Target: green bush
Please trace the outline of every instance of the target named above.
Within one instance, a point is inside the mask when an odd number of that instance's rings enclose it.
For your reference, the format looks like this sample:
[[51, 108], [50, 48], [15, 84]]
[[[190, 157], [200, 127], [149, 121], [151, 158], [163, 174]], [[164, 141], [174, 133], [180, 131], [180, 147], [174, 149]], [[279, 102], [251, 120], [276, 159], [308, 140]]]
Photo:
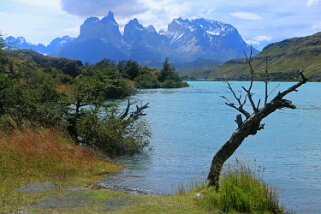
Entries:
[[110, 106], [105, 106], [102, 108], [98, 108], [83, 110], [83, 115], [79, 118], [77, 126], [80, 138], [83, 143], [99, 149], [110, 156], [116, 156], [128, 154], [134, 154], [140, 152], [149, 145], [149, 139], [150, 133], [148, 125], [144, 120], [123, 119], [117, 118], [117, 108], [114, 104]]
[[179, 81], [179, 82], [172, 80], [166, 80], [162, 83], [161, 84], [161, 88], [179, 88], [186, 87], [189, 85], [185, 82]]
[[[0, 119], [2, 122], [0, 125], [4, 128], [9, 124], [23, 125], [25, 121], [34, 125], [38, 125], [46, 127], [53, 126], [62, 126], [64, 122], [63, 115], [63, 108], [59, 102], [62, 100], [62, 95], [58, 93], [50, 83], [46, 81], [40, 81], [36, 78], [29, 81], [25, 80], [25, 84], [22, 84], [15, 79], [10, 78], [0, 74]], [[10, 123], [7, 121], [13, 121]]]
[[160, 88], [160, 84], [158, 80], [151, 74], [143, 74], [141, 75], [135, 79], [137, 87], [140, 88], [145, 89]]
[[204, 197], [203, 202], [208, 206], [213, 209], [217, 209], [218, 208], [224, 212], [230, 212], [235, 211], [245, 213], [262, 213], [266, 212], [271, 213], [284, 213], [284, 209], [280, 207], [278, 197], [276, 193], [273, 189], [263, 182], [264, 181], [260, 178], [246, 166], [239, 163], [235, 168], [229, 170], [222, 178], [219, 191], [217, 191], [213, 188], [209, 188], [205, 190], [206, 197]]

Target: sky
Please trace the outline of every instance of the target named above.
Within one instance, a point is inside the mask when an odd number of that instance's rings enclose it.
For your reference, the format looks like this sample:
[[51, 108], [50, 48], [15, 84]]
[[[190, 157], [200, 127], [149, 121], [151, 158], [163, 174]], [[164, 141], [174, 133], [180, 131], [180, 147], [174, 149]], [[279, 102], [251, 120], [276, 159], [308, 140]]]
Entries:
[[23, 36], [29, 41], [36, 44], [41, 43], [47, 45], [52, 39], [66, 35], [76, 38], [79, 34], [79, 28], [85, 19], [92, 16], [103, 17], [110, 11], [114, 12], [117, 21], [122, 29], [130, 19], [137, 18], [145, 26], [152, 24], [159, 30], [163, 29], [166, 30], [169, 23], [175, 18], [181, 17], [185, 19], [203, 18], [225, 22], [231, 24], [238, 29], [244, 40], [255, 47], [261, 49], [267, 44], [294, 37], [306, 36], [321, 31], [321, 0], [243, 0], [241, 1], [229, 0], [132, 0], [24, 0], [0, 0], [0, 32], [5, 36]]

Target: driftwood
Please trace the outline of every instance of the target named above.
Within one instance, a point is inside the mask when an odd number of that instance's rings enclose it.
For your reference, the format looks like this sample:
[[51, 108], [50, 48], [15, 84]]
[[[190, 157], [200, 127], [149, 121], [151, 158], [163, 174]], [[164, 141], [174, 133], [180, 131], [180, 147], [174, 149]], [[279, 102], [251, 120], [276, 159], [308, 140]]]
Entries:
[[[254, 70], [252, 66], [252, 51], [249, 57], [245, 54], [247, 62], [249, 66], [251, 74], [250, 80], [250, 84], [248, 88], [242, 87], [246, 95], [243, 99], [241, 95], [237, 96], [234, 90], [229, 82], [226, 82], [228, 88], [236, 101], [236, 103], [230, 102], [225, 96], [221, 97], [226, 100], [226, 105], [236, 110], [240, 113], [236, 117], [236, 122], [238, 127], [233, 133], [229, 140], [220, 148], [213, 158], [210, 170], [208, 176], [209, 185], [218, 189], [220, 174], [224, 163], [229, 159], [242, 143], [247, 136], [254, 135], [260, 130], [264, 129], [264, 124], [261, 123], [264, 118], [268, 116], [276, 110], [286, 108], [295, 109], [296, 107], [291, 101], [284, 98], [288, 93], [297, 92], [298, 88], [307, 82], [302, 70], [299, 72], [302, 80], [286, 90], [282, 92], [279, 92], [269, 103], [268, 100], [270, 95], [275, 89], [269, 94], [268, 89], [269, 80], [268, 73], [268, 58], [266, 55], [265, 80], [264, 79], [265, 85], [264, 101], [261, 108], [261, 99], [255, 104], [253, 97], [252, 89], [254, 80]], [[251, 113], [243, 108], [247, 101], [249, 101], [253, 112]], [[246, 119], [243, 122], [242, 116]]]
[[128, 98], [127, 106], [125, 110], [118, 118], [123, 120], [127, 118], [127, 120], [132, 120], [130, 119], [137, 120], [139, 117], [147, 115], [143, 112], [143, 111], [148, 108], [149, 108], [149, 103], [144, 104], [146, 105], [142, 105], [140, 106], [136, 105], [136, 110], [130, 113], [131, 112], [129, 112], [132, 105], [132, 104]]

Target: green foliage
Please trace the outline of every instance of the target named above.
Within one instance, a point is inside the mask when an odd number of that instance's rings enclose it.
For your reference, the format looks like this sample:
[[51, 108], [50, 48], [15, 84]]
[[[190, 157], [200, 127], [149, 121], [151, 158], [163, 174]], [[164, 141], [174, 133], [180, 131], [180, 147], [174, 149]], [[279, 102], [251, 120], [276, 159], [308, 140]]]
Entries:
[[59, 102], [62, 100], [62, 95], [58, 93], [50, 82], [45, 80], [43, 76], [39, 75], [35, 75], [31, 80], [26, 80], [25, 84], [22, 84], [16, 80], [0, 74], [0, 114], [1, 126], [4, 128], [12, 126], [21, 126], [27, 121], [35, 126], [40, 125], [45, 127], [56, 126], [63, 126], [64, 122], [63, 117], [63, 110]]
[[136, 153], [140, 151], [149, 144], [148, 138], [149, 134], [148, 128], [144, 122], [130, 119], [123, 119], [116, 117], [117, 106], [105, 106], [104, 101], [112, 98], [121, 98], [130, 95], [133, 88], [126, 79], [112, 79], [118, 76], [115, 64], [105, 60], [91, 69], [94, 69], [76, 78], [74, 82], [74, 89], [71, 103], [74, 104], [74, 112], [69, 119], [69, 123], [68, 130], [70, 134], [77, 141], [90, 146], [95, 147], [107, 154], [113, 156]]
[[140, 88], [148, 89], [153, 88], [159, 88], [161, 87], [160, 82], [159, 82], [157, 77], [158, 73], [149, 69], [145, 68], [144, 68], [141, 74], [135, 79], [137, 87]]
[[[175, 71], [175, 67], [171, 64], [170, 63], [168, 58], [164, 61], [163, 66], [158, 76], [158, 80], [160, 83], [160, 87], [163, 88], [177, 88], [186, 87], [189, 85], [185, 82], [183, 82]], [[146, 82], [147, 79], [145, 78], [144, 86], [145, 85], [147, 85]]]
[[161, 84], [161, 88], [177, 88], [188, 87], [188, 84], [185, 82], [177, 81], [169, 79], [170, 80], [166, 80], [162, 83]]
[[164, 82], [165, 80], [169, 80], [176, 81], [176, 82], [180, 81], [178, 74], [175, 71], [175, 67], [169, 63], [169, 59], [168, 58], [164, 61], [163, 66], [162, 70], [161, 68], [160, 74], [158, 78], [160, 82]]
[[83, 72], [84, 67], [81, 61], [63, 58], [46, 56], [43, 55], [31, 50], [17, 50], [13, 51], [7, 51], [8, 58], [15, 66], [15, 71], [18, 73], [23, 73], [28, 70], [30, 71], [41, 70], [49, 71], [52, 69], [58, 70], [64, 74], [72, 77], [76, 77]]
[[88, 73], [90, 75], [96, 75], [98, 74], [102, 76], [107, 77], [111, 79], [120, 79], [121, 77], [121, 73], [120, 73], [116, 64], [114, 61], [107, 59], [105, 59], [93, 65], [89, 66]]
[[79, 119], [77, 125], [79, 132], [79, 136], [84, 143], [93, 147], [95, 147], [107, 154], [111, 156], [116, 156], [128, 154], [134, 154], [142, 151], [145, 147], [149, 145], [149, 137], [150, 135], [149, 128], [144, 120], [122, 119], [118, 118], [117, 113], [117, 106], [113, 105], [104, 105], [102, 106], [97, 106], [91, 109], [82, 110], [82, 115]]
[[206, 195], [202, 201], [203, 204], [211, 208], [220, 208], [224, 212], [228, 212], [235, 211], [243, 213], [262, 213], [266, 212], [275, 213], [284, 213], [284, 209], [279, 206], [278, 198], [277, 195], [273, 189], [263, 182], [261, 178], [255, 173], [250, 170], [247, 166], [241, 164], [237, 164], [235, 168], [230, 169], [222, 179], [218, 193], [214, 188], [209, 188], [205, 190], [204, 194]]
[[1, 33], [0, 36], [0, 72], [4, 70], [4, 64], [5, 64], [7, 60], [6, 55], [6, 53], [4, 49], [5, 48], [5, 44], [2, 38]]
[[138, 62], [133, 61], [129, 60], [131, 61], [120, 61], [118, 65], [118, 67], [119, 71], [122, 76], [122, 77], [132, 79], [130, 80], [134, 80], [140, 73], [140, 66], [136, 63]]
[[122, 61], [117, 64], [110, 60], [103, 60], [97, 64], [84, 66], [76, 61], [67, 59], [47, 57], [31, 51], [7, 51], [9, 56], [9, 63], [5, 68], [5, 72], [0, 74], [0, 126], [4, 129], [15, 127], [22, 127], [26, 124], [35, 127], [41, 127], [58, 128], [67, 132], [77, 143], [81, 143], [98, 148], [111, 156], [137, 153], [143, 150], [149, 143], [150, 132], [146, 122], [138, 117], [130, 117], [130, 113], [122, 119], [119, 114], [117, 106], [105, 106], [104, 103], [112, 99], [124, 98], [135, 92], [135, 88], [184, 87], [184, 83], [179, 78], [171, 66], [167, 68], [165, 62], [166, 78], [161, 84], [158, 79], [161, 72], [154, 69], [143, 67], [132, 61]]

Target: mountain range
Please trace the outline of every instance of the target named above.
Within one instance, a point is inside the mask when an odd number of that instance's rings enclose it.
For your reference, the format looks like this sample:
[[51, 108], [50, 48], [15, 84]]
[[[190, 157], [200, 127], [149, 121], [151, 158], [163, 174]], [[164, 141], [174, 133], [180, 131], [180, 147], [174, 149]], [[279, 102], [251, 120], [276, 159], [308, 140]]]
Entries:
[[[41, 44], [35, 45], [28, 42], [22, 37], [15, 38], [11, 36], [5, 39], [7, 46], [13, 49], [31, 49], [43, 54], [53, 56], [57, 56], [80, 60], [86, 62], [94, 63], [103, 59], [108, 58], [114, 60], [134, 60], [146, 65], [155, 65], [161, 63], [166, 57], [176, 64], [187, 63], [203, 60], [224, 61], [235, 58], [239, 58], [243, 56], [244, 51], [249, 51], [250, 47], [242, 38], [237, 29], [231, 25], [221, 22], [209, 20], [202, 18], [192, 20], [179, 18], [173, 20], [168, 26], [166, 31], [157, 32], [154, 26], [145, 27], [136, 19], [132, 19], [125, 25], [123, 34], [121, 33], [113, 12], [108, 12], [107, 16], [101, 19], [94, 17], [86, 19], [80, 28], [80, 35], [76, 38], [71, 38], [68, 36], [54, 39], [47, 47]], [[255, 49], [254, 54], [259, 53]]]

